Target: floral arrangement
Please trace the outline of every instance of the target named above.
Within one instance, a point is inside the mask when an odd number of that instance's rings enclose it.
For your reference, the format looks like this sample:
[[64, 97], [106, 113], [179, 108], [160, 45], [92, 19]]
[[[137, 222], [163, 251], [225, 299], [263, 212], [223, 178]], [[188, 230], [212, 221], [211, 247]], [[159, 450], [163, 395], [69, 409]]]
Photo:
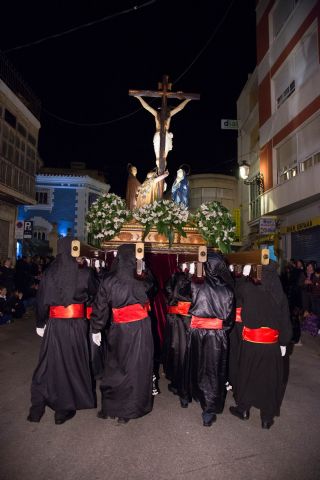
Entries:
[[118, 196], [112, 193], [108, 193], [101, 196], [92, 204], [86, 218], [86, 224], [88, 232], [92, 234], [95, 239], [100, 239], [104, 238], [108, 240], [112, 239], [121, 229], [124, 223], [130, 220], [131, 216], [131, 212], [127, 209], [125, 201]]
[[209, 246], [218, 247], [222, 253], [228, 253], [230, 250], [232, 241], [234, 240], [235, 234], [235, 223], [228, 209], [219, 202], [214, 201], [212, 202], [201, 205], [192, 217], [192, 224], [196, 227], [207, 242]]
[[147, 205], [133, 211], [133, 217], [145, 227], [143, 239], [147, 236], [153, 226], [157, 229], [158, 233], [165, 235], [168, 239], [170, 245], [172, 245], [174, 237], [174, 230], [178, 231], [183, 236], [187, 236], [183, 229], [187, 223], [189, 213], [187, 207], [181, 204], [178, 204], [172, 201], [166, 200], [159, 200]]

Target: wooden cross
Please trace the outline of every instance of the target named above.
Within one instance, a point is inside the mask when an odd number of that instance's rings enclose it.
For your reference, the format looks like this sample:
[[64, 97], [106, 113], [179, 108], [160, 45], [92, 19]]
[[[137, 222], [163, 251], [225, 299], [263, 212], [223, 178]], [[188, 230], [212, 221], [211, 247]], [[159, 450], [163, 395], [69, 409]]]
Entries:
[[[157, 91], [145, 90], [129, 90], [129, 95], [137, 97], [154, 97], [161, 98], [161, 107], [159, 116], [158, 114], [155, 122], [159, 121], [160, 125], [160, 148], [159, 161], [158, 174], [160, 175], [164, 173], [166, 166], [165, 152], [166, 138], [166, 133], [168, 129], [167, 125], [170, 124], [171, 111], [176, 110], [168, 108], [167, 99], [172, 98], [183, 100], [199, 100], [201, 95], [193, 93], [173, 92], [171, 90], [172, 85], [169, 81], [168, 75], [164, 75], [161, 83], [159, 82]], [[155, 110], [150, 107], [150, 111]], [[175, 114], [179, 109], [177, 107]]]

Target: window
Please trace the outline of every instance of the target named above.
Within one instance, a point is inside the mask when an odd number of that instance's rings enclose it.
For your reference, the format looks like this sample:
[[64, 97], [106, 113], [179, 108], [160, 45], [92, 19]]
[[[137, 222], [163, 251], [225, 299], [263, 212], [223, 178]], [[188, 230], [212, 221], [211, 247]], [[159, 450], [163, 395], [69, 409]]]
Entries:
[[250, 184], [250, 199], [249, 208], [250, 216], [250, 220], [252, 220], [261, 216], [261, 204], [260, 195], [261, 193], [260, 188], [258, 182], [254, 181]]
[[5, 109], [5, 120], [8, 124], [14, 128], [16, 128], [16, 118], [9, 110]]
[[39, 240], [44, 241], [46, 240], [46, 236], [47, 232], [43, 230], [37, 228], [33, 230], [33, 238]]
[[277, 149], [277, 159], [278, 177], [278, 181], [281, 183], [291, 178], [296, 175], [297, 157], [297, 139], [296, 135], [288, 140]]
[[304, 161], [300, 163], [300, 171], [303, 172], [312, 167], [313, 165], [313, 160], [311, 156]]
[[320, 151], [320, 137], [319, 133], [320, 131], [320, 115], [314, 119], [303, 127], [297, 132], [298, 154], [299, 160], [303, 161], [314, 154]]
[[36, 200], [38, 204], [47, 205], [49, 202], [49, 198], [48, 191], [36, 191]]
[[23, 127], [19, 122], [18, 125], [17, 129], [20, 134], [24, 137], [28, 136], [27, 135], [27, 132], [25, 128], [26, 127]]
[[276, 98], [277, 104], [277, 108], [279, 108], [285, 101], [295, 90], [295, 80], [293, 80], [290, 84], [290, 85], [285, 88], [285, 89], [277, 99]]
[[[192, 188], [190, 191], [190, 208], [195, 209], [199, 207], [202, 203], [206, 203], [214, 201], [222, 201], [222, 199], [229, 199], [233, 200], [233, 193], [232, 189], [213, 187], [205, 187], [201, 188]], [[226, 200], [222, 203], [228, 208]]]
[[36, 141], [35, 137], [34, 137], [30, 134], [29, 133], [28, 138], [29, 143], [30, 143], [34, 146], [36, 146]]
[[99, 197], [99, 195], [95, 193], [91, 192], [89, 192], [88, 199], [88, 208], [89, 210], [91, 206]]
[[273, 38], [276, 38], [279, 33], [297, 4], [299, 0], [279, 0], [273, 12], [272, 16], [273, 34]]
[[318, 153], [314, 155], [314, 165], [318, 164], [319, 162], [320, 164], [320, 152], [318, 152]]
[[272, 79], [273, 85], [275, 107], [278, 108], [300, 87], [305, 83], [317, 67], [319, 65], [318, 56], [318, 51], [317, 30], [313, 27], [306, 33], [293, 52], [289, 56], [284, 64]]

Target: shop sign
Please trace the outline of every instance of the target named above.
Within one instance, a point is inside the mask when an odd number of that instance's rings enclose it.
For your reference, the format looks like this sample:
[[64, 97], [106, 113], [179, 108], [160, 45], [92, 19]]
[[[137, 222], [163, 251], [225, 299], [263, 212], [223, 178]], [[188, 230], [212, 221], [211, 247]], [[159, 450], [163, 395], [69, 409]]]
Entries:
[[285, 227], [285, 233], [292, 233], [300, 231], [306, 229], [311, 228], [315, 226], [320, 225], [320, 217], [316, 217], [316, 218], [311, 219], [295, 224]]
[[275, 217], [262, 217], [261, 219], [260, 217], [259, 229], [259, 233], [264, 235], [267, 234], [274, 233], [276, 230], [276, 221]]

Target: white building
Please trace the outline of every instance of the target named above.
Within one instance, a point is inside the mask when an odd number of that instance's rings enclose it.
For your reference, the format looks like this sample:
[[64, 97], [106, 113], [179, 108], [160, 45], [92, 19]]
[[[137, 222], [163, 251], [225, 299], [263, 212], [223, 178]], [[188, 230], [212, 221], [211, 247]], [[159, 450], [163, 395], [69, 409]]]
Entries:
[[[257, 31], [257, 63], [258, 85], [259, 135], [259, 169], [264, 179], [264, 191], [260, 197], [259, 206], [261, 216], [276, 216], [280, 227], [280, 246], [284, 258], [297, 257], [306, 260], [315, 259], [320, 261], [320, 74], [319, 51], [320, 39], [319, 34], [320, 0], [259, 0], [256, 7]], [[249, 217], [249, 225], [253, 218]]]
[[0, 260], [9, 257], [14, 257], [16, 248], [15, 241], [15, 227], [17, 216], [17, 205], [35, 204], [35, 174], [38, 168], [39, 160], [37, 151], [38, 137], [40, 126], [40, 102], [25, 84], [19, 75], [0, 52]]

